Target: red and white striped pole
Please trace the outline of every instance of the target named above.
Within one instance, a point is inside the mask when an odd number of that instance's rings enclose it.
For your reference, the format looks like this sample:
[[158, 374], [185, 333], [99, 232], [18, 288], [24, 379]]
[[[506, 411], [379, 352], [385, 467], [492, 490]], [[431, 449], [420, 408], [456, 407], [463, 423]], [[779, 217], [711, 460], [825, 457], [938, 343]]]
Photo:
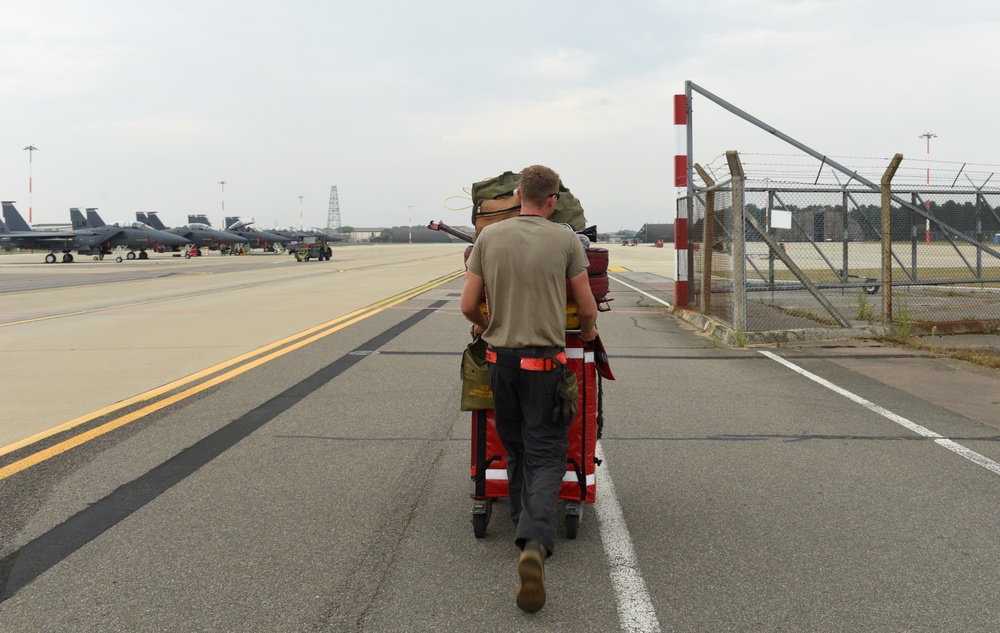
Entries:
[[39, 149], [31, 144], [23, 149], [29, 151], [29, 221], [29, 225], [33, 223], [33, 176], [32, 171], [33, 167], [32, 163], [33, 151], [37, 151]]
[[680, 94], [674, 96], [674, 123], [676, 135], [676, 144], [677, 152], [675, 156], [674, 165], [675, 187], [684, 189], [686, 194], [688, 169], [687, 160], [687, 104], [686, 95]]
[[[687, 113], [687, 99], [685, 94], [679, 94], [674, 96], [674, 120], [677, 150], [674, 161], [674, 176], [675, 186], [678, 190], [677, 195], [678, 200], [686, 195], [688, 182], [687, 135], [688, 118]], [[677, 208], [674, 226], [675, 273], [675, 305], [688, 305], [688, 281], [687, 250], [688, 236], [686, 215], [682, 216], [682, 210]]]

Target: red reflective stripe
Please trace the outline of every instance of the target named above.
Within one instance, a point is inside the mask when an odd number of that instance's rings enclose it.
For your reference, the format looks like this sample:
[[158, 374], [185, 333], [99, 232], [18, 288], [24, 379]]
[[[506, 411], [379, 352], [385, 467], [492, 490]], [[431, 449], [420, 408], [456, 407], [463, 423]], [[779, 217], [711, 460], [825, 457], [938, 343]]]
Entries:
[[677, 218], [675, 222], [674, 232], [675, 242], [675, 248], [686, 250], [688, 238], [688, 225], [687, 218]]
[[687, 125], [687, 106], [686, 95], [682, 94], [674, 95], [674, 125]]
[[552, 363], [551, 359], [533, 358], [520, 358], [520, 369], [532, 371], [544, 371], [548, 369], [551, 369]]
[[561, 352], [550, 358], [521, 358], [520, 363], [520, 369], [532, 371], [549, 371], [556, 367], [555, 360], [562, 364], [566, 364], [566, 356], [565, 352]]
[[675, 180], [675, 187], [687, 187], [687, 155], [676, 155], [675, 158], [674, 170]]
[[[536, 371], [550, 371], [556, 366], [555, 361], [565, 365], [567, 360], [565, 352], [561, 352], [550, 358], [532, 358], [524, 357], [520, 358], [519, 368], [523, 370]], [[497, 363], [497, 353], [491, 350], [486, 350], [486, 361], [492, 363]]]

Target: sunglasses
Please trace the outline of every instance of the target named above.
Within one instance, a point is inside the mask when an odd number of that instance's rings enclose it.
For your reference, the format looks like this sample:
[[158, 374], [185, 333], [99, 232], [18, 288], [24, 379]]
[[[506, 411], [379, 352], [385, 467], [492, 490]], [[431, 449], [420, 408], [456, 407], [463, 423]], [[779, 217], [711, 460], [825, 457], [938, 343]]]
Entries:
[[557, 200], [558, 201], [560, 199], [561, 193], [557, 192], [555, 193], [549, 194], [548, 198], [549, 197], [553, 197], [554, 196]]

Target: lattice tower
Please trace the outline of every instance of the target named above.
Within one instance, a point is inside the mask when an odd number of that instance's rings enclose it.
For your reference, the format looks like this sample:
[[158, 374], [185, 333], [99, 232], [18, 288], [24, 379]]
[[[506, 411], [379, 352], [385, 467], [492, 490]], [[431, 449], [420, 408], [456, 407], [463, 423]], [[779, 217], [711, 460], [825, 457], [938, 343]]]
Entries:
[[331, 187], [327, 224], [326, 228], [338, 231], [341, 227], [341, 222], [337, 186], [335, 185]]

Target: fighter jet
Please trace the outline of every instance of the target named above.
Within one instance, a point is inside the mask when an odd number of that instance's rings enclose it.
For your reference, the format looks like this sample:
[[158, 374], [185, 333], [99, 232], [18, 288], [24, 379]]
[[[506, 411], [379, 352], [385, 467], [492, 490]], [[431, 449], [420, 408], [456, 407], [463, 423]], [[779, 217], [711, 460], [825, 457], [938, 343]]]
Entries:
[[226, 230], [245, 236], [249, 239], [251, 247], [260, 247], [266, 250], [284, 250], [284, 247], [293, 240], [282, 235], [269, 231], [265, 231], [252, 226], [255, 221], [253, 217], [247, 218], [226, 217], [225, 222]]
[[135, 251], [138, 248], [138, 259], [148, 259], [147, 249], [162, 251], [169, 247], [189, 245], [191, 241], [181, 236], [156, 230], [147, 224], [138, 222], [107, 225], [97, 213], [96, 208], [86, 208], [87, 214], [86, 219], [78, 208], [70, 208], [71, 226], [76, 230], [87, 230], [107, 233], [101, 241], [101, 249], [98, 258], [102, 259], [104, 255], [110, 253], [113, 247], [116, 251], [116, 261], [121, 262], [123, 253], [126, 259], [135, 259], [137, 255]]
[[[285, 245], [287, 252], [293, 255], [297, 255], [299, 246], [304, 244], [315, 243], [317, 239], [325, 244], [344, 240], [341, 236], [327, 232], [317, 228], [312, 228], [305, 230], [294, 229], [293, 227], [276, 227], [268, 231], [289, 238], [290, 242]], [[326, 255], [332, 255], [332, 251], [326, 246]]]
[[72, 230], [48, 231], [33, 231], [17, 211], [12, 201], [2, 201], [3, 213], [6, 223], [0, 221], [0, 243], [17, 248], [49, 251], [45, 258], [45, 263], [54, 263], [57, 259], [56, 252], [61, 251], [63, 263], [70, 263], [74, 260], [72, 253], [75, 249], [79, 254], [88, 254], [99, 251], [99, 241], [97, 237]]
[[199, 248], [210, 248], [222, 245], [245, 244], [249, 243], [248, 239], [238, 234], [214, 229], [206, 224], [202, 223], [192, 222], [179, 227], [169, 228], [164, 225], [155, 212], [144, 213], [136, 212], [136, 219], [151, 226], [155, 229], [183, 237], [190, 241], [192, 246], [185, 253], [185, 257], [200, 255]]
[[[43, 260], [47, 263], [57, 262], [56, 252], [62, 251], [62, 262], [67, 263], [73, 262], [73, 250], [82, 255], [93, 255], [99, 258], [110, 251], [111, 247], [126, 244], [130, 230], [115, 226], [110, 227], [92, 228], [88, 227], [85, 222], [78, 226], [74, 223], [73, 228], [67, 231], [33, 231], [16, 209], [13, 202], [4, 201], [2, 204], [5, 223], [0, 223], [0, 241], [18, 248], [44, 250], [49, 251]], [[146, 243], [180, 243], [183, 238], [167, 234], [150, 236], [154, 241]], [[77, 213], [82, 220], [82, 214], [76, 209]], [[136, 256], [130, 251], [130, 259]], [[118, 256], [117, 261], [122, 261], [122, 257]], [[165, 238], [168, 242], [160, 242]]]
[[300, 241], [305, 237], [325, 237], [327, 241], [333, 242], [338, 241], [342, 241], [342, 237], [338, 235], [326, 232], [318, 228], [312, 228], [305, 230], [299, 230], [292, 227], [274, 227], [270, 232], [284, 236], [296, 241]]
[[[288, 238], [271, 232], [263, 231], [251, 226], [254, 222], [254, 218], [246, 218], [226, 217], [225, 222], [225, 231], [244, 237], [249, 240], [248, 247], [253, 248], [262, 248], [267, 251], [283, 250], [285, 244], [289, 242]], [[188, 221], [205, 223], [211, 225], [206, 215], [188, 215]]]

